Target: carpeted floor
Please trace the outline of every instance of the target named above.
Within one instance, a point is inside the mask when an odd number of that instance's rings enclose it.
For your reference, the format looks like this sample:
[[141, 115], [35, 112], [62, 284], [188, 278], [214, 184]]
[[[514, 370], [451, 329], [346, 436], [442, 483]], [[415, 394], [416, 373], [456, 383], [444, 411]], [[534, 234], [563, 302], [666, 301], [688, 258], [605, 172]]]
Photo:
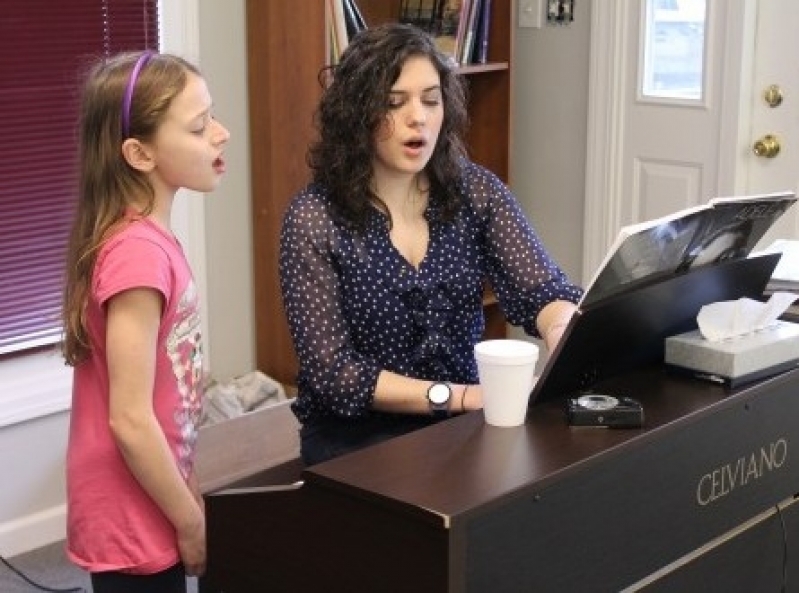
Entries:
[[5, 593], [29, 593], [37, 591], [80, 592], [91, 592], [90, 582], [87, 573], [66, 560], [63, 550], [63, 542], [58, 542], [21, 555], [5, 559], [31, 582], [28, 582], [5, 564], [0, 565], [0, 592]]
[[[31, 593], [39, 591], [62, 593], [91, 593], [91, 588], [88, 574], [71, 563], [65, 558], [63, 550], [63, 542], [58, 542], [27, 553], [6, 559], [11, 565], [26, 578], [16, 573], [4, 563], [0, 563], [0, 593]], [[189, 593], [197, 593], [196, 579], [187, 579]]]

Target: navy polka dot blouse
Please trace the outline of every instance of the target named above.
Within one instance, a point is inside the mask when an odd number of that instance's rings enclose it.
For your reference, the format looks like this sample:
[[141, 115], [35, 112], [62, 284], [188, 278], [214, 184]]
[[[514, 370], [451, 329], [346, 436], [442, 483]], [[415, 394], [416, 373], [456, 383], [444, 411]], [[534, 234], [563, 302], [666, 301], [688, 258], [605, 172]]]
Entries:
[[468, 203], [451, 223], [438, 222], [436, 197], [431, 195], [426, 213], [430, 226], [429, 250], [417, 270], [398, 253], [390, 240], [387, 216], [374, 208], [365, 233], [358, 234], [333, 221], [325, 189], [312, 184], [295, 196], [284, 217], [280, 249], [280, 277], [285, 309], [300, 365], [294, 410], [301, 423], [326, 417], [355, 419], [382, 413], [370, 410], [378, 374], [384, 369], [416, 378], [464, 383], [478, 383], [473, 347], [481, 338], [485, 326], [482, 304], [484, 278], [490, 282], [508, 321], [537, 336], [534, 319], [545, 305], [557, 299], [578, 303], [582, 290], [571, 284], [545, 251], [514, 196], [493, 173], [471, 162], [463, 170]]

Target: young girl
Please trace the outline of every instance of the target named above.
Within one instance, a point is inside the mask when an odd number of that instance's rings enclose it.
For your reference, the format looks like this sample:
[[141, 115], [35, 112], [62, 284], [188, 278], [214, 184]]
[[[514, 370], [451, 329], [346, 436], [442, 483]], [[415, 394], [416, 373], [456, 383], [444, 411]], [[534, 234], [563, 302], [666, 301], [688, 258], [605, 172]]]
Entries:
[[67, 458], [68, 529], [66, 550], [71, 560], [90, 572], [94, 592], [185, 592], [185, 576], [203, 573], [206, 553], [204, 511], [192, 465], [201, 403], [202, 364], [198, 294], [184, 253], [170, 226], [172, 203], [181, 186], [201, 193], [215, 190], [225, 169], [223, 150], [230, 133], [211, 116], [212, 101], [205, 82], [195, 67], [175, 56], [145, 52], [119, 55], [99, 62], [90, 71], [83, 90], [80, 115], [79, 199], [67, 257], [67, 275], [64, 300], [65, 360], [74, 367], [73, 400]]

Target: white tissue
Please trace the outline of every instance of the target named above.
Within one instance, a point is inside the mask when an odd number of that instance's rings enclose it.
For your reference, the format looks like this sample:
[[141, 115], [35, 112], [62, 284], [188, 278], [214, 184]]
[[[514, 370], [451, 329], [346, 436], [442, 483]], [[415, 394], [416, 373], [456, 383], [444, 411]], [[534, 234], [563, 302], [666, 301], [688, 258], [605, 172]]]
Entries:
[[747, 298], [743, 298], [733, 301], [723, 301], [709, 304], [702, 307], [697, 316], [697, 321], [701, 335], [709, 341], [716, 342], [752, 333], [767, 328], [776, 324], [778, 319], [799, 296], [793, 293], [781, 292], [775, 292], [766, 303]]

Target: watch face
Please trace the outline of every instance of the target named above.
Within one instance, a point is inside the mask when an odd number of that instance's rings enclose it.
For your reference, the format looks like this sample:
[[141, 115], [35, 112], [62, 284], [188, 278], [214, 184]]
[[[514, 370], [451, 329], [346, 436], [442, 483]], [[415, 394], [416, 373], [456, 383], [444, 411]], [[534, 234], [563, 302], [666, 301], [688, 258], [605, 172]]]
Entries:
[[447, 403], [450, 397], [451, 391], [448, 385], [441, 383], [436, 383], [429, 388], [428, 395], [430, 402], [434, 405], [442, 405]]

